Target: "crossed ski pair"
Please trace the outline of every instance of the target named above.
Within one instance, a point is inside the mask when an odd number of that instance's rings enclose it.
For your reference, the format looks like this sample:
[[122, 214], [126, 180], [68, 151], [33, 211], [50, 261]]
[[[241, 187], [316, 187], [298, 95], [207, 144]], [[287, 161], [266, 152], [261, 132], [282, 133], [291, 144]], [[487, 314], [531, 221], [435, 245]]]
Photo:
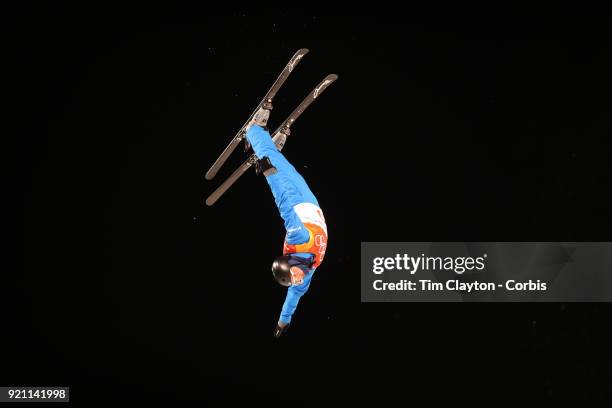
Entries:
[[[308, 53], [309, 49], [300, 49], [293, 56], [249, 118], [214, 163], [206, 174], [206, 180], [212, 180], [231, 154], [246, 136], [246, 128], [253, 118], [256, 112], [261, 108], [272, 109], [272, 102], [277, 93], [300, 60]], [[290, 128], [297, 119], [322, 93], [331, 84], [338, 78], [336, 74], [330, 74], [323, 79], [306, 97], [298, 106], [276, 130], [272, 135], [273, 140], [279, 150], [283, 149], [287, 137], [290, 133]], [[206, 200], [206, 204], [211, 207], [251, 166], [257, 162], [257, 157], [253, 154], [224, 181]]]

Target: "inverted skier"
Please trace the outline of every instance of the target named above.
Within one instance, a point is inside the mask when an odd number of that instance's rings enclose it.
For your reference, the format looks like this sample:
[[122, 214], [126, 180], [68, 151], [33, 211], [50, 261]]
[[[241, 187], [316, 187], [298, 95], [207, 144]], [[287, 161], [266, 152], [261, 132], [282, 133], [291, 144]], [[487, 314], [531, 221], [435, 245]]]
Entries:
[[279, 284], [289, 288], [276, 326], [272, 335], [277, 339], [289, 326], [300, 299], [308, 290], [315, 271], [324, 259], [327, 242], [327, 229], [323, 213], [316, 198], [304, 179], [277, 148], [269, 133], [265, 128], [271, 111], [262, 108], [256, 114], [247, 128], [246, 138], [258, 160], [258, 169], [266, 178], [285, 226], [286, 232], [283, 248], [283, 255], [276, 258], [272, 265], [273, 276]]

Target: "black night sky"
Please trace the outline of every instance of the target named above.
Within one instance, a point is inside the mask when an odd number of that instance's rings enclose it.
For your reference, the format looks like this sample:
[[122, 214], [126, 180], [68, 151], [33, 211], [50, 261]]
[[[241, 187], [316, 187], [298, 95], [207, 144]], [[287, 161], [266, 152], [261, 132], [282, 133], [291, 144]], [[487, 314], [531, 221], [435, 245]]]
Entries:
[[[491, 394], [503, 400], [519, 395], [537, 399], [598, 399], [610, 391], [610, 307], [606, 304], [361, 304], [359, 288], [360, 241], [611, 241], [612, 30], [606, 9], [493, 9], [443, 8], [318, 10], [256, 7], [212, 11], [206, 4], [133, 7], [42, 5], [24, 4], [2, 12], [5, 40], [3, 67], [8, 171], [4, 172], [5, 231], [9, 233], [0, 296], [4, 319], [1, 385], [69, 385], [73, 406], [114, 405], [120, 400], [157, 405], [233, 406], [239, 404], [294, 407], [357, 404], [411, 403], [416, 396], [474, 398]], [[264, 179], [249, 172], [212, 208], [202, 202], [246, 157], [240, 148], [211, 183], [203, 175], [248, 116], [293, 53], [302, 46], [311, 49], [276, 97], [270, 124], [273, 129], [327, 73], [337, 73], [340, 79], [296, 122], [284, 152], [309, 183], [325, 213], [330, 234], [328, 252], [287, 333], [277, 341], [271, 337], [285, 293], [271, 278], [270, 263], [281, 252], [284, 228]]]

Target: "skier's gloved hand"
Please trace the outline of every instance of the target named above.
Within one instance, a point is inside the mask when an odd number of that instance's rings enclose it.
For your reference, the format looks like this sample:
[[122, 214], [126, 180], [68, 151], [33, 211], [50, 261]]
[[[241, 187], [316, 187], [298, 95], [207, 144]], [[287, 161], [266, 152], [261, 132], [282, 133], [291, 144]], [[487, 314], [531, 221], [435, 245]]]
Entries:
[[279, 321], [276, 326], [273, 332], [274, 339], [275, 338], [279, 338], [282, 334], [284, 332], [288, 329], [289, 325], [290, 324]]

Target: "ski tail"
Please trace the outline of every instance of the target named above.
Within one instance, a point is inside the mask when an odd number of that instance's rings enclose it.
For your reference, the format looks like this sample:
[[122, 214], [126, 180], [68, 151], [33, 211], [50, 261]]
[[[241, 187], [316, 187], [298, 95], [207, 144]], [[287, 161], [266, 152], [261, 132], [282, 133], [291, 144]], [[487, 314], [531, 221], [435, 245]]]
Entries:
[[330, 74], [323, 79], [304, 99], [282, 124], [277, 131], [284, 127], [290, 127], [301, 115], [334, 81], [338, 79], [338, 76], [335, 74]]
[[246, 127], [258, 110], [265, 105], [272, 106], [273, 99], [278, 91], [283, 85], [296, 66], [309, 51], [308, 49], [302, 48], [296, 52], [281, 72], [273, 84], [257, 107], [231, 141], [216, 160], [207, 172], [205, 176], [206, 180], [212, 180], [216, 175], [222, 166], [240, 143], [244, 137], [244, 132]]
[[[328, 87], [339, 77], [335, 74], [331, 74], [324, 78], [305, 98], [281, 125], [273, 133], [272, 137], [279, 151], [283, 149], [286, 139], [290, 132], [290, 128], [295, 121], [322, 93]], [[251, 155], [248, 159], [229, 176], [206, 200], [207, 206], [212, 206], [257, 160], [256, 155]]]
[[222, 166], [227, 160], [231, 154], [236, 148], [240, 143], [242, 139], [236, 136], [226, 147], [207, 172], [205, 176], [206, 180], [212, 180], [216, 175]]
[[206, 204], [209, 206], [212, 206], [252, 165], [256, 162], [256, 157], [257, 156], [253, 155], [248, 159], [229, 176], [206, 200]]
[[301, 115], [332, 83], [338, 79], [337, 74], [330, 74], [323, 79], [303, 100], [277, 129], [274, 133], [273, 138], [278, 149], [282, 150], [286, 141], [286, 139], [290, 132], [290, 129], [293, 124]]
[[268, 101], [271, 102], [271, 101], [293, 71], [295, 67], [301, 60], [310, 50], [303, 48], [297, 51], [292, 57], [269, 90], [264, 98], [260, 104], [261, 105]]

